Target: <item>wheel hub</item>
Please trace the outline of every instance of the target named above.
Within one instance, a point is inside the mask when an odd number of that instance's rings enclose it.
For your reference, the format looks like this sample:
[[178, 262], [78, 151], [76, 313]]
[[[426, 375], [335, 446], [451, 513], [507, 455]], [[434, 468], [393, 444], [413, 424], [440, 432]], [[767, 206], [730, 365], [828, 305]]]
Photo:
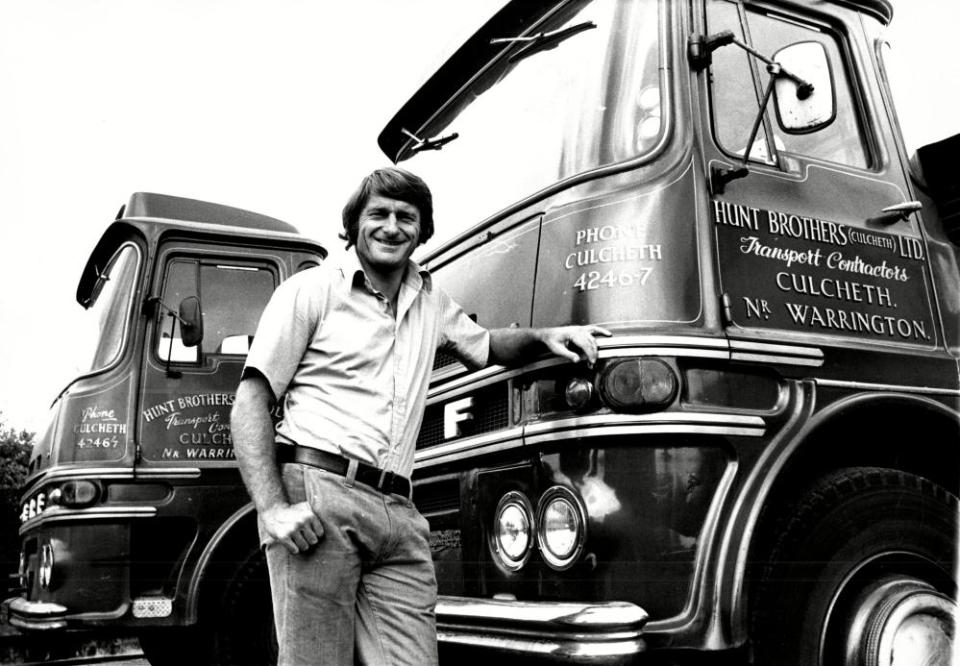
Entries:
[[847, 640], [845, 665], [850, 666], [950, 666], [954, 640], [956, 603], [926, 583], [913, 578], [898, 578], [879, 582], [867, 589], [858, 600]]

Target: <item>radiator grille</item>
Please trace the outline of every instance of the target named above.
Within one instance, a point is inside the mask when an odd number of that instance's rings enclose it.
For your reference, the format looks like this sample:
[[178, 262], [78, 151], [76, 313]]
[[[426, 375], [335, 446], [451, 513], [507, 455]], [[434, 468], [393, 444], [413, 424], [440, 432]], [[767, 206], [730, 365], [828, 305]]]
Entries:
[[460, 504], [460, 492], [459, 479], [455, 477], [441, 480], [432, 480], [416, 483], [414, 493], [414, 501], [419, 511], [425, 515], [459, 510]]
[[434, 360], [432, 371], [435, 372], [442, 369], [457, 363], [459, 363], [458, 359], [451, 354], [441, 350], [437, 350]]
[[[509, 423], [508, 384], [502, 383], [480, 390], [473, 394], [474, 402], [472, 411], [473, 419], [460, 422], [460, 437], [467, 437], [492, 432], [506, 428]], [[427, 407], [417, 443], [417, 450], [444, 443], [444, 403]]]

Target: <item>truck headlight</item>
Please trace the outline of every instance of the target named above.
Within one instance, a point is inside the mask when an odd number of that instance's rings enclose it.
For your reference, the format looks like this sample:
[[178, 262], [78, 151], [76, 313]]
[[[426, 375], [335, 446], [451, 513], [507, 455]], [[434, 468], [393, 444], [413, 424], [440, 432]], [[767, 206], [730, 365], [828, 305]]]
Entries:
[[601, 394], [607, 404], [613, 409], [619, 411], [636, 411], [667, 406], [675, 395], [678, 385], [678, 379], [669, 365], [661, 359], [651, 358], [635, 358], [616, 361], [607, 365], [601, 376], [600, 383]]
[[575, 410], [580, 411], [592, 406], [594, 399], [594, 388], [592, 382], [582, 377], [573, 377], [566, 384], [564, 396], [567, 405]]
[[566, 487], [556, 486], [547, 490], [540, 500], [538, 515], [538, 543], [543, 559], [554, 569], [565, 570], [574, 564], [582, 551], [586, 536], [586, 528], [585, 513], [582, 504], [576, 495]]
[[28, 576], [28, 567], [29, 563], [28, 556], [25, 550], [21, 550], [19, 555], [18, 578], [19, 587], [24, 590], [27, 590], [29, 581]]
[[99, 499], [100, 491], [99, 487], [95, 482], [87, 480], [71, 480], [64, 483], [57, 488], [50, 492], [49, 503], [67, 507], [76, 508], [91, 505]]
[[524, 494], [512, 490], [502, 497], [496, 509], [493, 528], [493, 547], [494, 553], [502, 566], [511, 571], [519, 570], [528, 560], [531, 549], [533, 529], [532, 506]]
[[54, 558], [54, 549], [51, 543], [46, 543], [41, 546], [38, 573], [39, 582], [42, 589], [50, 589], [53, 578]]

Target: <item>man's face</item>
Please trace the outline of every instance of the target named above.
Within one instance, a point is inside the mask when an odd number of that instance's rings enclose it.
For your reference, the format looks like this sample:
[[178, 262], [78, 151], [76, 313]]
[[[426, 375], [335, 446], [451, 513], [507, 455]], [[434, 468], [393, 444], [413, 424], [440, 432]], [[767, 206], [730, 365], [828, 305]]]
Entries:
[[420, 212], [414, 205], [405, 202], [374, 194], [370, 196], [359, 216], [357, 244], [357, 253], [364, 267], [385, 275], [405, 268], [407, 261], [419, 243], [420, 229]]

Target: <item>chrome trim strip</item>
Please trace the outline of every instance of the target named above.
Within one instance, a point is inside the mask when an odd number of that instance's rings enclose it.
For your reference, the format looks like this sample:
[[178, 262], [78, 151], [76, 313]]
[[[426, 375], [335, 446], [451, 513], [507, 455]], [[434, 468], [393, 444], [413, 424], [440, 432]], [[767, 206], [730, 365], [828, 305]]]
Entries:
[[10, 625], [22, 629], [34, 631], [61, 630], [68, 626], [64, 617], [68, 609], [60, 604], [49, 602], [30, 601], [21, 597], [6, 600], [7, 621]]
[[627, 415], [610, 414], [573, 418], [535, 424], [463, 439], [417, 451], [415, 455], [415, 468], [419, 469], [445, 463], [486, 455], [508, 449], [567, 439], [621, 435], [678, 434], [717, 435], [759, 437], [765, 434], [767, 422], [760, 416], [710, 413], [685, 413]]
[[454, 462], [490, 454], [510, 449], [519, 448], [524, 445], [523, 441], [518, 439], [512, 439], [474, 447], [460, 451], [456, 451], [440, 456], [415, 463], [415, 469], [419, 469], [447, 463]]
[[429, 405], [440, 396], [465, 387], [476, 388], [494, 383], [498, 381], [504, 381], [524, 372], [524, 368], [509, 368], [499, 365], [494, 365], [471, 373], [455, 377], [449, 381], [430, 387], [427, 398]]
[[431, 383], [440, 384], [450, 380], [458, 376], [468, 373], [469, 369], [465, 367], [461, 362], [455, 361], [454, 363], [446, 365], [439, 369], [431, 372]]
[[534, 445], [549, 442], [596, 437], [635, 435], [669, 435], [682, 434], [736, 436], [763, 437], [765, 430], [757, 429], [712, 425], [677, 425], [651, 424], [641, 425], [577, 428], [530, 436], [525, 439], [525, 445]]
[[565, 627], [583, 631], [616, 629], [621, 630], [634, 629], [639, 630], [648, 619], [648, 613], [634, 603], [619, 601], [590, 603], [584, 602], [521, 601], [462, 597], [439, 595], [436, 607], [436, 616], [446, 621], [451, 619], [486, 620], [497, 622], [519, 622], [532, 625]]
[[530, 436], [577, 428], [588, 428], [592, 427], [603, 428], [611, 426], [640, 425], [700, 426], [707, 425], [753, 429], [763, 431], [767, 424], [761, 416], [702, 412], [669, 412], [665, 413], [635, 414], [607, 414], [586, 416], [526, 425], [525, 435]]
[[48, 522], [127, 519], [132, 518], [150, 518], [155, 516], [158, 508], [147, 506], [105, 506], [80, 509], [68, 509], [57, 507], [48, 509], [41, 514], [30, 519], [20, 526], [19, 531], [21, 535], [28, 531]]
[[449, 643], [496, 648], [517, 654], [546, 655], [557, 658], [595, 663], [618, 662], [624, 657], [640, 653], [646, 649], [642, 629], [649, 615], [640, 607], [628, 602], [577, 603], [567, 602], [525, 602], [440, 596], [436, 607], [438, 640]]
[[705, 348], [725, 350], [729, 347], [728, 342], [725, 338], [715, 337], [683, 336], [649, 335], [624, 335], [607, 338], [597, 338], [598, 346], [602, 349], [614, 349], [624, 347], [676, 347]]
[[[485, 448], [501, 444], [512, 444], [522, 446], [523, 429], [517, 427], [462, 439], [444, 444], [440, 444], [415, 452], [415, 466], [419, 467], [437, 464], [446, 458], [467, 452], [473, 449]], [[496, 448], [492, 450], [500, 450]]]
[[815, 378], [814, 381], [819, 386], [838, 388], [848, 388], [858, 390], [868, 390], [888, 392], [895, 391], [933, 395], [960, 396], [960, 389], [953, 389], [930, 387], [864, 382]]
[[171, 467], [167, 468], [159, 467], [135, 467], [133, 477], [182, 478], [199, 478], [202, 470], [198, 467]]
[[[653, 355], [729, 359], [728, 341], [720, 338], [701, 338], [693, 336], [638, 336], [634, 335], [607, 339], [597, 338], [600, 358], [612, 358], [620, 356], [648, 356]], [[567, 359], [551, 357], [539, 360], [521, 367], [513, 368], [497, 365], [465, 374], [442, 371], [432, 376], [427, 405], [435, 404], [442, 397], [452, 397], [469, 389], [482, 388], [498, 381], [505, 381], [520, 375], [570, 363]]]
[[602, 359], [628, 357], [663, 356], [690, 358], [709, 358], [725, 360], [729, 359], [729, 352], [725, 349], [666, 347], [642, 347], [640, 348], [623, 348], [603, 349], [599, 351], [598, 357]]
[[822, 366], [824, 362], [824, 352], [821, 348], [743, 340], [730, 340], [731, 361], [785, 364], [816, 367]]
[[795, 365], [815, 367], [819, 367], [823, 365], [823, 359], [811, 359], [786, 356], [771, 355], [733, 352], [730, 357], [732, 361], [747, 362], [752, 362]]
[[198, 478], [202, 471], [197, 467], [144, 468], [116, 467], [90, 468], [69, 466], [52, 468], [41, 473], [30, 482], [29, 487], [67, 478], [72, 479], [110, 480], [143, 478], [141, 477]]
[[801, 356], [822, 359], [824, 355], [822, 349], [813, 347], [807, 347], [796, 345], [790, 345], [779, 343], [770, 343], [754, 341], [740, 340], [730, 340], [729, 344], [732, 351], [742, 350], [747, 351], [760, 352], [783, 355]]
[[15, 612], [32, 614], [38, 616], [43, 616], [47, 617], [55, 615], [65, 614], [68, 609], [64, 606], [53, 602], [31, 601], [21, 597], [18, 597], [11, 600], [9, 604], [9, 610]]
[[446, 627], [438, 622], [437, 637], [438, 642], [488, 649], [515, 654], [544, 657], [563, 663], [618, 664], [623, 662], [624, 658], [644, 652], [647, 644], [639, 637], [606, 642], [586, 641], [578, 637], [569, 638], [553, 635], [524, 638], [516, 638], [505, 635], [493, 635], [489, 632], [481, 634], [471, 627]]
[[97, 480], [104, 479], [121, 479], [133, 477], [132, 469], [128, 467], [119, 468], [115, 467], [98, 468], [80, 467], [57, 467], [42, 472], [29, 483], [32, 486], [64, 478]]

